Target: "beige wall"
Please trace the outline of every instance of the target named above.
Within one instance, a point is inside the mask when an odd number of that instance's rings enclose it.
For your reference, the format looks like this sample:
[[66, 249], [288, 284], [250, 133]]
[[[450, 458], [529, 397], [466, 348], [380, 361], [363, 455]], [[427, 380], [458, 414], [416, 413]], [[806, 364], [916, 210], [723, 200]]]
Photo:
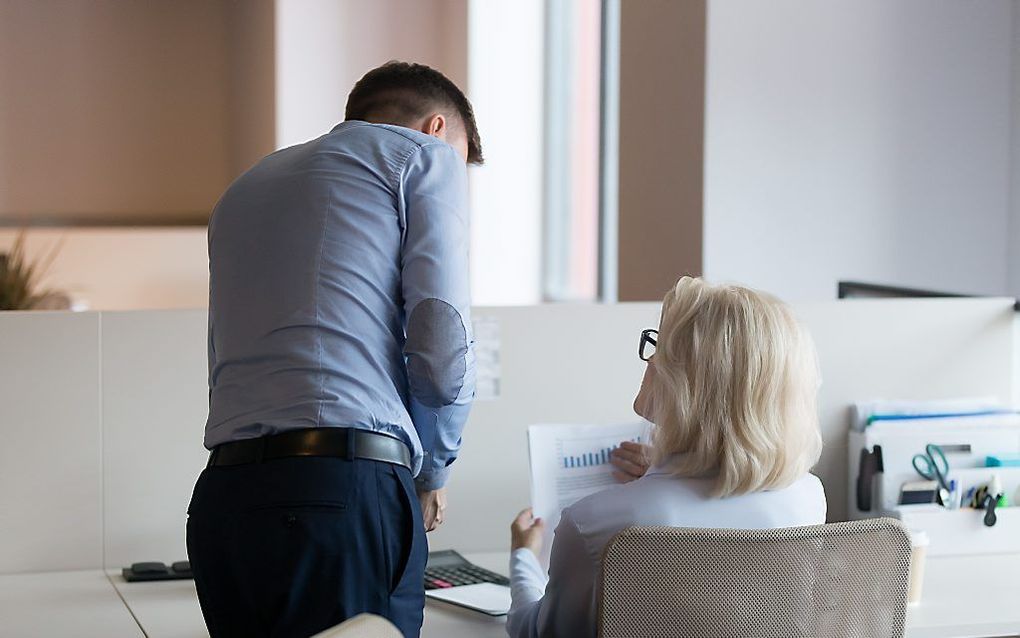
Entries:
[[204, 222], [223, 189], [238, 174], [271, 150], [317, 136], [341, 120], [348, 89], [367, 69], [393, 58], [418, 60], [439, 67], [462, 85], [466, 79], [467, 0], [377, 0], [370, 3], [351, 0], [3, 0], [0, 4], [0, 214], [0, 224]]
[[80, 222], [113, 218], [142, 221], [182, 217], [202, 221], [229, 178], [226, 126], [228, 115], [225, 89], [226, 14], [223, 3], [200, 0], [176, 0], [172, 2], [136, 2], [116, 0], [3, 0], [0, 9], [0, 221], [70, 219]]
[[680, 274], [702, 274], [702, 200], [706, 1], [641, 0], [621, 2], [619, 162], [619, 301], [659, 300]]
[[[200, 224], [192, 227], [102, 228], [33, 228], [28, 235], [27, 253], [38, 259], [62, 241], [61, 249], [43, 284], [67, 291], [90, 308], [106, 310], [201, 307], [207, 303], [208, 273], [204, 220], [228, 183], [259, 158], [286, 142], [287, 131], [306, 130], [317, 136], [342, 119], [347, 90], [365, 70], [394, 57], [434, 64], [463, 86], [467, 76], [467, 0], [382, 0], [371, 3], [341, 0], [0, 0], [0, 253], [12, 245], [18, 225], [103, 223], [144, 224], [183, 220]], [[331, 59], [336, 71], [327, 78], [309, 68], [322, 69], [322, 59]]]
[[[26, 252], [33, 259], [46, 258], [55, 247], [60, 246], [57, 256], [41, 282], [43, 287], [70, 293], [75, 301], [93, 310], [128, 310], [148, 308], [168, 309], [206, 307], [208, 298], [208, 268], [205, 227], [186, 227], [164, 228], [128, 228], [31, 229], [27, 235]], [[18, 231], [0, 228], [0, 252], [6, 252], [14, 241]]]
[[229, 178], [236, 177], [275, 148], [276, 79], [275, 74], [275, 0], [221, 0], [227, 12], [227, 105], [228, 109], [227, 130]]

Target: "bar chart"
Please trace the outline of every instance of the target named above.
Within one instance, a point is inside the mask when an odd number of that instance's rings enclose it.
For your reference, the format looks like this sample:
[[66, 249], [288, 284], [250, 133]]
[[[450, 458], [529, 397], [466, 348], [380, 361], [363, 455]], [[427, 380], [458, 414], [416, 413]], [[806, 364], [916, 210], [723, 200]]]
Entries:
[[[610, 442], [603, 439], [594, 440], [564, 441], [560, 447], [560, 459], [561, 467], [566, 469], [595, 467], [608, 464], [613, 451], [619, 447], [619, 442]], [[631, 442], [642, 443], [642, 436], [630, 438]]]

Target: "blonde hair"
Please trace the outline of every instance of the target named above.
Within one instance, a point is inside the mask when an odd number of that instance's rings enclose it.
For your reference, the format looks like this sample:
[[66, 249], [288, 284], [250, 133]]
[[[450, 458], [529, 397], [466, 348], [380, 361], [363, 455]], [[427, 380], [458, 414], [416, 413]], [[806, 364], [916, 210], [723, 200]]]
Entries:
[[651, 388], [651, 417], [656, 426], [653, 438], [653, 461], [658, 462], [680, 453], [673, 466], [679, 476], [717, 476], [712, 496], [721, 497], [784, 487], [793, 483], [816, 463], [822, 450], [815, 401], [819, 380], [817, 360], [812, 340], [784, 303], [769, 295], [734, 285], [711, 285], [698, 278], [683, 277], [663, 300]]

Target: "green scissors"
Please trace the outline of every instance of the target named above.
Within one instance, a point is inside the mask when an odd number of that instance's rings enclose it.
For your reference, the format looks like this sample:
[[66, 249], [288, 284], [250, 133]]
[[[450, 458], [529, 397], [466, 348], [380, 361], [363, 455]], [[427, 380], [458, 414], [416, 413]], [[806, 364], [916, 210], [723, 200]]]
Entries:
[[927, 443], [924, 454], [915, 454], [912, 459], [912, 465], [919, 475], [928, 480], [937, 482], [941, 491], [948, 495], [949, 487], [947, 478], [949, 471], [949, 465], [943, 450], [940, 446]]

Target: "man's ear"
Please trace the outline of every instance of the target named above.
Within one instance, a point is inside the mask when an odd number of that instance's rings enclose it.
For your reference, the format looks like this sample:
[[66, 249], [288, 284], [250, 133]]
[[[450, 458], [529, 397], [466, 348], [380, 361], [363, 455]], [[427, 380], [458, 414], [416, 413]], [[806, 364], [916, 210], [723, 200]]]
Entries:
[[444, 115], [440, 113], [436, 113], [426, 118], [421, 132], [444, 140], [448, 132], [448, 124]]

